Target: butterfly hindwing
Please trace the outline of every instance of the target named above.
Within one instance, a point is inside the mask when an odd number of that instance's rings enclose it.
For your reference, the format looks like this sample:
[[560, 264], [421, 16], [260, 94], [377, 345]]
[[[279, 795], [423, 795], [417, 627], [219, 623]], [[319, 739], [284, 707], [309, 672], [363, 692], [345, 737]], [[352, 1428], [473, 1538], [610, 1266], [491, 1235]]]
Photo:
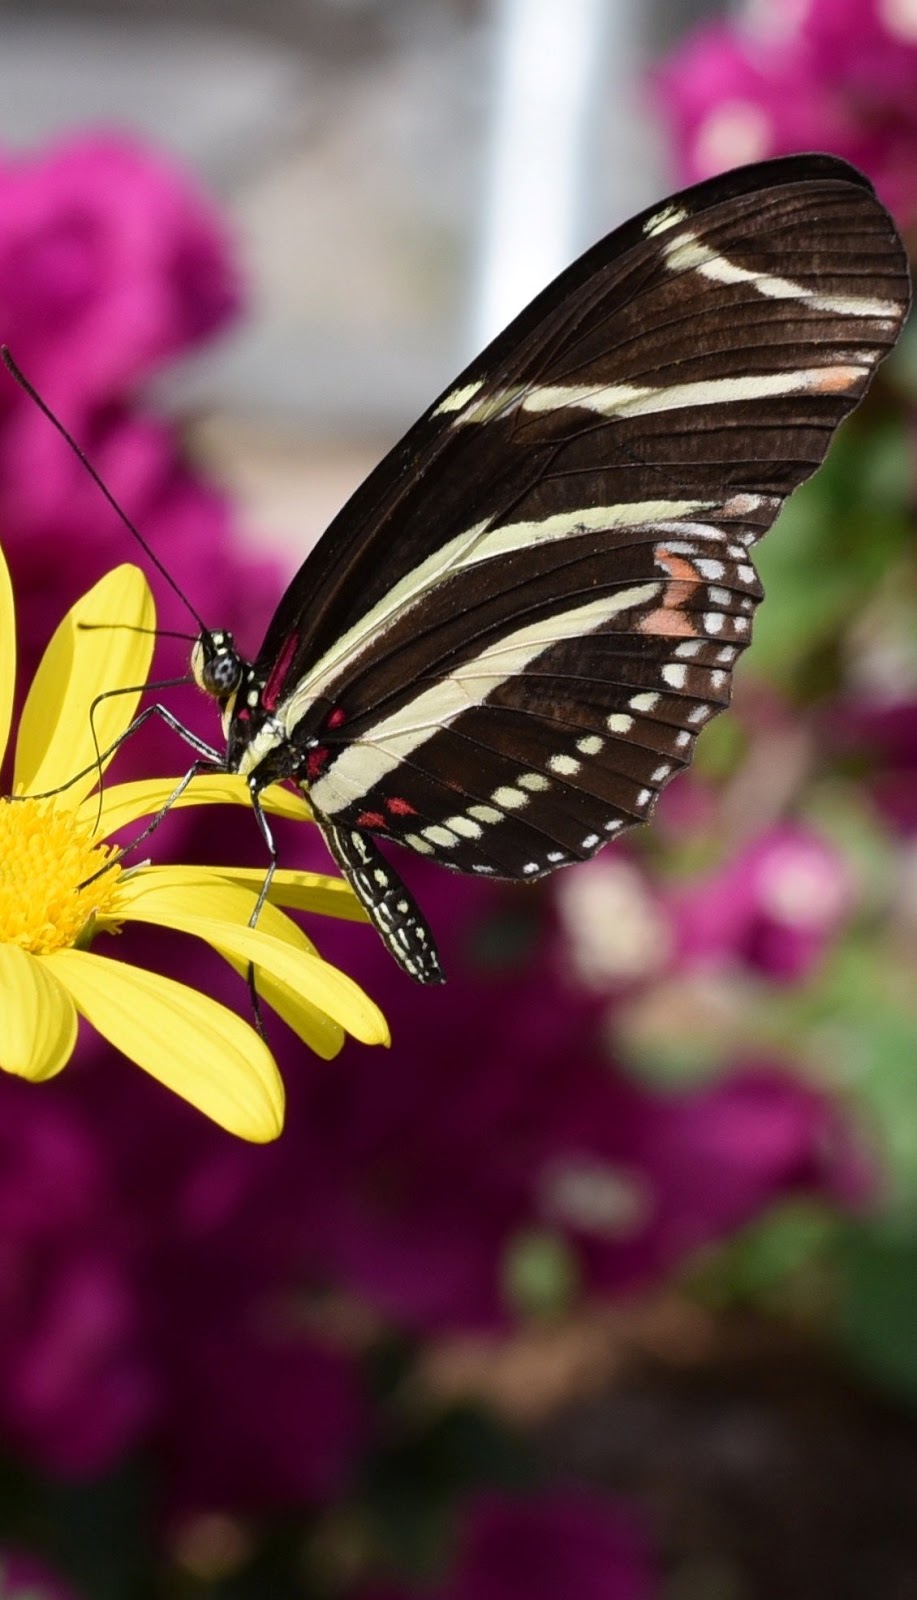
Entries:
[[444, 982], [444, 974], [432, 935], [413, 897], [367, 833], [322, 822], [324, 836], [332, 853], [396, 961], [416, 981], [427, 984]]

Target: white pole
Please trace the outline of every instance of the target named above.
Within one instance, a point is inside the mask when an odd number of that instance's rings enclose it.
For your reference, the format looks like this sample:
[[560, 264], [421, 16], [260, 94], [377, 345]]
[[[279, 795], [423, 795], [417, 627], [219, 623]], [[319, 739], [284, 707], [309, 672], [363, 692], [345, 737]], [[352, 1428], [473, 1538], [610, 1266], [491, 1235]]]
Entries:
[[595, 171], [598, 113], [612, 87], [606, 44], [617, 13], [627, 12], [627, 0], [494, 0], [492, 26], [495, 32], [493, 118], [470, 335], [475, 349], [487, 341], [541, 288], [574, 257], [585, 242], [583, 223], [591, 157]]

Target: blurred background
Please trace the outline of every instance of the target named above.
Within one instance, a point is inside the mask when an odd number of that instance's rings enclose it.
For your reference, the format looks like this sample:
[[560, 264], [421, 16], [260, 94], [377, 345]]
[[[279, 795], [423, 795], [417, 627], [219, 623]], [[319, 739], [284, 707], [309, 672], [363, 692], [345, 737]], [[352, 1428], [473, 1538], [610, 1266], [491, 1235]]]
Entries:
[[[401, 977], [367, 929], [310, 923], [309, 935], [384, 1006], [395, 1040], [386, 1056], [350, 1044], [330, 1063], [272, 1035], [291, 1096], [287, 1132], [267, 1151], [238, 1145], [87, 1035], [71, 1068], [50, 1085], [0, 1081], [0, 1595], [5, 1600], [773, 1600], [909, 1600], [917, 1588], [917, 570], [913, 529], [914, 354], [906, 339], [814, 482], [795, 498], [760, 555], [768, 593], [729, 713], [703, 734], [694, 768], [666, 792], [651, 827], [548, 886], [516, 891], [404, 866], [442, 945], [450, 986], [422, 994]], [[798, 149], [831, 149], [865, 168], [907, 236], [917, 215], [917, 6], [910, 0], [748, 0], [734, 7], [643, 0], [169, 0], [45, 6], [0, 5], [0, 332], [203, 614], [254, 653], [285, 579], [352, 489], [476, 349], [582, 247], [664, 193], [730, 165]], [[24, 680], [64, 609], [106, 569], [137, 552], [45, 422], [9, 385], [0, 396], [0, 536], [17, 585]], [[261, 860], [252, 819], [182, 816], [157, 835], [160, 859]], [[245, 987], [147, 931], [142, 956], [246, 1009]], [[183, 756], [165, 732], [125, 750], [118, 776], [179, 769]], [[284, 864], [328, 867], [308, 828], [283, 833]], [[212, 712], [178, 690], [173, 707], [212, 738]], [[157, 590], [164, 626], [186, 625], [174, 598]], [[163, 645], [162, 672], [182, 671], [181, 646]]]

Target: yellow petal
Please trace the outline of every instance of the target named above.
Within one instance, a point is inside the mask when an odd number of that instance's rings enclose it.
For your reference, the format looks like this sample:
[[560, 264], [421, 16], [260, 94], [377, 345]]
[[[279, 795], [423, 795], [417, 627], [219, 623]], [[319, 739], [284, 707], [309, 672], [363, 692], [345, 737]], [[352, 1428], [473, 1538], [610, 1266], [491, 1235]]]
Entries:
[[[236, 884], [211, 867], [154, 865], [126, 873], [121, 879], [112, 913], [114, 920], [150, 920], [152, 915], [168, 926], [173, 916], [187, 914], [222, 920], [244, 927], [248, 926], [265, 874], [256, 875], [256, 889]], [[315, 953], [315, 947], [298, 926], [276, 907], [266, 902], [259, 915], [258, 930], [308, 953]]]
[[[345, 1032], [342, 1026], [292, 988], [258, 969], [256, 986], [259, 997], [316, 1055], [325, 1060], [333, 1059], [340, 1051], [345, 1041]], [[247, 980], [250, 967], [248, 962], [227, 956], [225, 958], [243, 980]]]
[[3, 552], [0, 547], [0, 762], [4, 755], [9, 735], [15, 686], [16, 652], [15, 616], [12, 587], [9, 572]]
[[[171, 779], [143, 780], [104, 788], [98, 837], [105, 837], [143, 818], [156, 815], [168, 801], [180, 780], [177, 776]], [[237, 774], [216, 771], [197, 776], [175, 803], [176, 809], [192, 806], [226, 803], [250, 807], [250, 795], [246, 780]], [[260, 797], [263, 808], [270, 813], [300, 821], [309, 820], [312, 814], [302, 797], [277, 785], [271, 785]], [[90, 828], [94, 827], [98, 810], [97, 796], [82, 801], [77, 818]]]
[[[99, 750], [103, 751], [125, 730], [134, 715], [148, 671], [154, 645], [153, 634], [135, 631], [155, 627], [155, 608], [144, 574], [133, 565], [124, 565], [107, 574], [67, 614], [50, 641], [31, 685], [20, 724], [14, 775], [14, 792], [40, 794], [70, 783], [61, 795], [61, 804], [74, 809], [94, 787], [99, 773], [89, 716], [90, 707], [97, 694], [130, 686], [141, 686], [136, 692], [110, 695], [95, 709], [94, 726]], [[88, 769], [84, 777], [69, 783], [82, 769]]]
[[389, 1030], [381, 1012], [352, 979], [317, 956], [295, 946], [286, 935], [281, 938], [257, 928], [253, 929], [192, 911], [184, 889], [165, 890], [152, 896], [145, 891], [132, 895], [131, 885], [140, 882], [140, 873], [119, 892], [119, 912], [127, 918], [162, 925], [200, 937], [226, 956], [254, 966], [292, 989], [366, 1044], [389, 1044]]
[[[278, 869], [273, 876], [268, 897], [271, 903], [290, 909], [368, 923], [369, 916], [344, 878], [296, 870]], [[257, 868], [216, 867], [211, 869], [226, 878], [257, 893], [264, 880], [265, 872]]]
[[76, 1010], [70, 996], [47, 966], [47, 962], [12, 944], [2, 943], [0, 951], [0, 1068], [33, 1081], [39, 1081], [53, 1076], [65, 1066], [71, 1055], [77, 1038], [78, 1022]]
[[[142, 917], [139, 907], [161, 912], [170, 926], [176, 903], [190, 912], [247, 925], [265, 877], [255, 871], [251, 888], [238, 885], [214, 870], [196, 867], [166, 866], [148, 868], [123, 881], [123, 894], [119, 896], [117, 915], [128, 919]], [[258, 971], [258, 994], [316, 1054], [326, 1060], [336, 1056], [344, 1044], [343, 1027], [289, 985], [269, 976], [263, 969]], [[276, 936], [309, 955], [316, 949], [301, 929], [268, 902], [259, 912], [258, 930]], [[247, 979], [250, 962], [225, 957], [243, 979]]]
[[230, 1132], [256, 1143], [275, 1139], [283, 1127], [284, 1088], [271, 1053], [252, 1028], [224, 1006], [175, 980], [88, 952], [62, 948], [44, 960], [69, 991], [79, 1012], [126, 1056]]

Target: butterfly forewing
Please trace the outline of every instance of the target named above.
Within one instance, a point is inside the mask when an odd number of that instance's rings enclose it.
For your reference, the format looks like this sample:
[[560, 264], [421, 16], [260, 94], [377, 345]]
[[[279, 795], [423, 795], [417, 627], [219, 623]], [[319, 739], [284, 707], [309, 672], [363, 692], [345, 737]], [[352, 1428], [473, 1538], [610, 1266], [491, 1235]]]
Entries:
[[338, 515], [282, 600], [254, 669], [265, 690], [250, 728], [234, 722], [229, 745], [243, 771], [284, 770], [306, 782], [318, 817], [337, 828], [383, 834], [462, 870], [529, 878], [590, 854], [628, 825], [646, 817], [660, 788], [689, 760], [697, 732], [729, 699], [732, 669], [748, 638], [761, 590], [748, 554], [790, 493], [822, 461], [836, 426], [863, 395], [874, 369], [898, 337], [910, 295], [904, 251], [893, 225], [862, 176], [833, 157], [813, 156], [774, 162], [716, 178], [650, 210], [601, 242], [556, 281], [446, 390]]

